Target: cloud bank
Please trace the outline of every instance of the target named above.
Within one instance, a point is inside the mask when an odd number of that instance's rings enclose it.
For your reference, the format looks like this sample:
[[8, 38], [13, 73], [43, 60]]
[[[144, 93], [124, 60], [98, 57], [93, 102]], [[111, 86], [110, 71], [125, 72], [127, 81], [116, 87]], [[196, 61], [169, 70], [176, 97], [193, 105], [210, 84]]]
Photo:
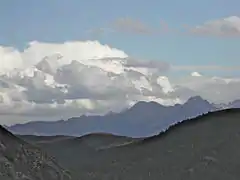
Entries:
[[240, 35], [240, 17], [236, 16], [230, 16], [230, 17], [214, 20], [208, 21], [206, 22], [202, 25], [196, 26], [195, 28], [191, 29], [191, 32], [195, 34], [206, 35], [216, 36], [223, 37], [239, 37]]
[[240, 17], [236, 16], [231, 16], [229, 17], [221, 18], [219, 19], [209, 20], [199, 25], [191, 25], [183, 24], [178, 27], [171, 27], [168, 23], [161, 19], [156, 25], [156, 27], [150, 25], [138, 19], [134, 19], [129, 17], [121, 18], [116, 19], [114, 22], [110, 23], [109, 27], [93, 29], [86, 32], [98, 37], [106, 33], [115, 33], [113, 32], [127, 33], [139, 35], [154, 35], [156, 36], [166, 34], [190, 35], [202, 36], [225, 37], [240, 37]]
[[35, 42], [31, 42], [27, 48], [22, 51], [9, 47], [0, 47], [0, 114], [1, 124], [10, 124], [32, 120], [48, 120], [66, 118], [83, 114], [104, 114], [110, 111], [119, 111], [132, 105], [138, 101], [155, 101], [165, 105], [170, 105], [184, 102], [191, 96], [196, 95], [200, 95], [212, 101], [228, 101], [239, 98], [240, 86], [240, 79], [228, 79], [213, 77], [206, 77], [197, 72], [182, 79], [175, 77], [167, 77], [165, 74], [171, 72], [171, 67], [167, 62], [144, 60], [128, 56], [124, 51], [107, 46], [95, 41], [86, 41], [84, 42], [68, 42], [61, 44]]

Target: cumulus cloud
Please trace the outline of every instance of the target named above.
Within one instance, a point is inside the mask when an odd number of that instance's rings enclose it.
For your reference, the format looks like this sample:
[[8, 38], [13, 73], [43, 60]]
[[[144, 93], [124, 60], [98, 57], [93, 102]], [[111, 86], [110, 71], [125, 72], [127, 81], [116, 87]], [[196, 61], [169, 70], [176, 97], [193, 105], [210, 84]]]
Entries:
[[196, 27], [191, 29], [191, 32], [195, 34], [205, 35], [209, 35], [225, 37], [239, 37], [240, 35], [240, 17], [236, 16], [232, 16], [230, 17], [214, 20], [208, 21], [206, 22], [202, 25], [196, 26]]
[[[69, 64], [72, 60], [76, 60], [80, 59], [81, 60], [96, 59], [110, 57], [119, 57], [123, 58], [128, 57], [123, 51], [110, 47], [106, 45], [101, 45], [98, 41], [74, 42], [66, 42], [62, 44], [46, 43], [42, 43], [35, 41], [29, 43], [28, 47], [22, 52], [18, 51], [18, 50], [11, 47], [0, 47], [0, 56], [1, 61], [0, 72], [4, 72], [15, 69], [21, 69], [36, 65], [39, 62], [43, 59], [54, 59], [55, 62], [50, 64], [60, 63], [59, 65]], [[62, 58], [58, 57], [64, 55]], [[62, 61], [58, 61], [59, 58]]]
[[22, 51], [9, 47], [0, 47], [0, 65], [0, 81], [0, 115], [1, 123], [8, 124], [31, 120], [50, 120], [78, 116], [82, 114], [104, 114], [110, 111], [119, 111], [134, 104], [138, 101], [155, 101], [165, 105], [172, 105], [176, 103], [183, 103], [189, 96], [196, 95], [201, 95], [211, 101], [226, 101], [238, 98], [240, 89], [240, 79], [230, 79], [207, 77], [196, 72], [182, 79], [178, 78], [167, 77], [166, 74], [173, 69], [168, 63], [159, 61], [144, 60], [128, 56], [124, 51], [107, 46], [95, 41], [86, 41], [84, 42], [68, 42], [61, 44], [35, 42], [31, 42], [27, 48]]
[[160, 84], [157, 79], [161, 74], [169, 69], [168, 64], [163, 62], [145, 61], [129, 57], [125, 52], [99, 43], [95, 41], [87, 41], [85, 42], [68, 42], [61, 44], [31, 42], [28, 47], [21, 52], [16, 49], [8, 47], [1, 47], [1, 55], [0, 63], [5, 65], [0, 68], [0, 115], [5, 117], [9, 116], [44, 117], [56, 117], [56, 119], [64, 115], [68, 114], [69, 116], [86, 113], [97, 114], [105, 113], [109, 111], [118, 111], [139, 100], [147, 100], [154, 97], [159, 98], [164, 104], [164, 101], [169, 102], [169, 100], [165, 94], [165, 89], [164, 84]]

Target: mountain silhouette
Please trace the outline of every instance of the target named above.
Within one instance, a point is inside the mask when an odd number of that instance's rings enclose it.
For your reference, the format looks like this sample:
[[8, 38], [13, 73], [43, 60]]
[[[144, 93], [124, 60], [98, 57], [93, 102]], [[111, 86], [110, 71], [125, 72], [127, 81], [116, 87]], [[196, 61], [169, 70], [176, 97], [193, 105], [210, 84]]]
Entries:
[[11, 132], [24, 135], [28, 134], [47, 135], [56, 135], [79, 136], [85, 135], [85, 134], [101, 132], [110, 133], [118, 135], [134, 137], [144, 137], [153, 135], [175, 123], [183, 120], [189, 118], [195, 117], [202, 114], [212, 111], [216, 110], [215, 106], [207, 101], [198, 96], [189, 99], [186, 103], [182, 105], [178, 104], [173, 106], [164, 106], [159, 104], [155, 102], [139, 102], [130, 108], [123, 111], [119, 113], [110, 113], [103, 116], [83, 116], [71, 118], [66, 121], [42, 122], [31, 122], [24, 124], [20, 124], [14, 125], [8, 128]]

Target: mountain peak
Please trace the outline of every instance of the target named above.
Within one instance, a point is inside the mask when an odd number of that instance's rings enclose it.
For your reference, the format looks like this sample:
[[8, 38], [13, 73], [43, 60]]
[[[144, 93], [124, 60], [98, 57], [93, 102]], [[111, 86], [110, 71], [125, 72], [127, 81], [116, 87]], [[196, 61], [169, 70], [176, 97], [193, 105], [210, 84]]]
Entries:
[[231, 108], [240, 108], [240, 100], [236, 100], [232, 102], [227, 105]]
[[190, 97], [185, 104], [199, 104], [199, 105], [204, 103], [205, 104], [211, 104], [206, 100], [204, 99], [200, 96], [192, 96], [194, 97]]
[[154, 101], [140, 101], [138, 102], [131, 107], [130, 109], [139, 109], [137, 110], [143, 109], [143, 111], [146, 107], [147, 109], [150, 108], [159, 107], [157, 108], [162, 107], [166, 107]]

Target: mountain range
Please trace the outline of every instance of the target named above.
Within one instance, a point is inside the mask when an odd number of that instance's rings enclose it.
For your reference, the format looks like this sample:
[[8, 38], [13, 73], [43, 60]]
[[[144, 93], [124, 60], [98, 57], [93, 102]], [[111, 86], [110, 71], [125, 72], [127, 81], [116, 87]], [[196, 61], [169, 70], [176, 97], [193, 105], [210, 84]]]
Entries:
[[[98, 133], [88, 134], [80, 137], [66, 136], [62, 135], [54, 136], [14, 135], [0, 125], [0, 180], [82, 180], [116, 179], [133, 180], [145, 179], [152, 180], [159, 179], [173, 180], [171, 179], [190, 180], [212, 179], [225, 180], [236, 180], [240, 178], [239, 167], [240, 127], [240, 109], [234, 108], [207, 113], [191, 119], [186, 119], [171, 126], [164, 131], [153, 136], [142, 138], [135, 138], [123, 136], [119, 136], [107, 133]], [[143, 107], [144, 103], [137, 106]]]
[[79, 117], [74, 117], [69, 119], [65, 121], [63, 120], [47, 122], [45, 121], [30, 122], [23, 124], [18, 124], [11, 126], [7, 127], [8, 130], [16, 134], [29, 135], [40, 135], [49, 136], [56, 135], [79, 136], [85, 135], [85, 134], [101, 132], [108, 133], [112, 133], [118, 135], [133, 137], [144, 137], [154, 135], [160, 131], [163, 131], [171, 125], [186, 119], [195, 117], [199, 115], [204, 114], [211, 111], [215, 111], [220, 109], [235, 108], [240, 107], [239, 101], [235, 101], [226, 105], [220, 105], [212, 104], [198, 96], [196, 96], [189, 99], [186, 103], [182, 104], [177, 104], [173, 106], [164, 106], [159, 104], [155, 102], [144, 102], [142, 101], [137, 103], [130, 108], [123, 111], [119, 113], [109, 113], [105, 115], [100, 116], [88, 116], [84, 115]]

